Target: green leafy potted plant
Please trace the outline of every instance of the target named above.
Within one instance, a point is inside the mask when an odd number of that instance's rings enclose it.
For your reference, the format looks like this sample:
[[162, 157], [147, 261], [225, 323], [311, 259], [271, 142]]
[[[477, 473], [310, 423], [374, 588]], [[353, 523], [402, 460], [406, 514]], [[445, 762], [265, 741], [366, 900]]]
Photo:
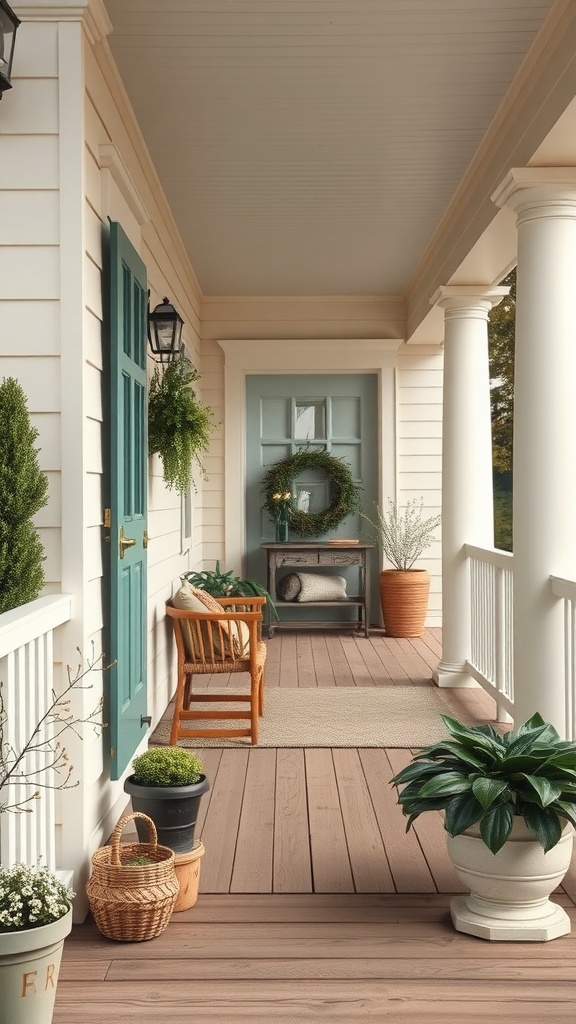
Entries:
[[451, 907], [455, 928], [483, 937], [499, 939], [544, 940], [570, 932], [570, 921], [563, 909], [550, 902], [549, 895], [561, 881], [570, 864], [576, 812], [576, 743], [561, 740], [555, 729], [537, 714], [513, 731], [500, 736], [491, 725], [468, 727], [449, 716], [441, 715], [449, 737], [420, 750], [409, 765], [392, 778], [393, 785], [403, 787], [397, 799], [408, 819], [407, 830], [424, 811], [443, 810], [448, 849], [461, 880], [472, 889], [470, 895], [453, 899]]
[[158, 452], [162, 462], [164, 479], [169, 489], [176, 489], [180, 495], [185, 495], [193, 482], [193, 462], [197, 463], [204, 477], [205, 473], [200, 454], [209, 450], [211, 432], [215, 425], [212, 411], [199, 401], [191, 385], [199, 379], [198, 373], [187, 358], [181, 357], [161, 368], [156, 367], [150, 382], [148, 405], [148, 451], [150, 456]]
[[[203, 772], [202, 762], [194, 752], [178, 747], [152, 747], [132, 761], [133, 773], [124, 781], [124, 790], [131, 798], [134, 811], [140, 811], [152, 819], [157, 830], [159, 843], [170, 848], [177, 854], [189, 852], [194, 846], [196, 824], [201, 798], [210, 788], [208, 780]], [[141, 842], [146, 840], [146, 826], [137, 819], [136, 824]]]
[[419, 637], [424, 632], [430, 586], [430, 577], [427, 570], [414, 568], [414, 564], [433, 541], [435, 532], [441, 520], [439, 514], [423, 519], [423, 500], [414, 498], [408, 501], [403, 509], [399, 508], [396, 502], [390, 498], [387, 511], [383, 513], [377, 505], [374, 516], [370, 517], [366, 512], [360, 513], [371, 528], [384, 556], [395, 568], [380, 571], [379, 584], [383, 621], [386, 634], [395, 637]]
[[194, 571], [190, 570], [182, 574], [181, 579], [186, 580], [194, 587], [205, 591], [215, 598], [224, 597], [259, 596], [266, 598], [266, 606], [278, 621], [279, 616], [273, 599], [266, 589], [256, 581], [241, 578], [234, 574], [233, 570], [226, 572], [220, 571], [220, 562], [216, 561], [215, 570]]

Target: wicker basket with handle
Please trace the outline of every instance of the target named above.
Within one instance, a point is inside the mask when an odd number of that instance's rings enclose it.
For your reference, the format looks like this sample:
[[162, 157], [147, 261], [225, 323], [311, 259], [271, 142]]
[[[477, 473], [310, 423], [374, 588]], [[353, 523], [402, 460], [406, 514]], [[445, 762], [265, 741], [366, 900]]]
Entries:
[[[157, 833], [153, 821], [146, 815], [136, 811], [120, 819], [112, 834], [110, 844], [97, 850], [92, 857], [93, 872], [86, 887], [90, 908], [99, 929], [106, 937], [121, 941], [144, 941], [158, 936], [167, 926], [179, 892], [179, 887], [175, 871], [175, 857], [172, 849], [157, 844]], [[127, 823], [134, 818], [145, 818], [149, 832], [149, 843], [120, 843], [120, 836]], [[140, 857], [146, 858], [150, 863], [142, 864], [126, 863]]]

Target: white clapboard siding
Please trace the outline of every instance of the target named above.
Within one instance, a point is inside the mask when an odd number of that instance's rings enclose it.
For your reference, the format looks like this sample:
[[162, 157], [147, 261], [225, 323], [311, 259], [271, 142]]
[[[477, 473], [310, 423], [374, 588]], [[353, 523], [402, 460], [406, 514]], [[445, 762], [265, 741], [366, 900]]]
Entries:
[[1, 178], [2, 188], [27, 190], [32, 189], [57, 189], [59, 185], [59, 166], [58, 139], [56, 135], [33, 135], [9, 134], [3, 121], [2, 126], [2, 147]]
[[59, 297], [60, 280], [59, 275], [59, 251], [57, 246], [47, 246], [35, 248], [32, 244], [17, 246], [0, 246], [0, 299], [17, 299], [22, 300], [55, 299]]
[[[424, 501], [423, 516], [427, 518], [440, 513], [442, 501], [442, 468], [441, 447], [442, 425], [442, 374], [443, 358], [440, 352], [428, 355], [403, 353], [399, 356], [397, 374], [397, 417], [396, 438], [397, 460], [397, 498], [401, 506], [414, 499]], [[427, 625], [441, 625], [441, 551], [439, 526], [437, 532], [437, 540], [423, 555], [417, 564], [431, 573], [431, 583]]]
[[57, 245], [59, 240], [59, 199], [57, 190], [7, 190], [0, 190], [0, 211], [1, 237], [3, 245]]

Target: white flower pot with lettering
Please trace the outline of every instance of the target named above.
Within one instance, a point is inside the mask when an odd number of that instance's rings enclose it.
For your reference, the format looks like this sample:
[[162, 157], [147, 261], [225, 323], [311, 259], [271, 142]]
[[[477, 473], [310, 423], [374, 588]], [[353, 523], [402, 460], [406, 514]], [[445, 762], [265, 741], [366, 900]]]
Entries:
[[64, 941], [72, 927], [72, 908], [65, 916], [49, 924], [37, 928], [0, 933], [0, 1024], [52, 1024], [57, 984]]
[[451, 902], [451, 913], [454, 926], [457, 930], [488, 939], [520, 941], [546, 941], [569, 933], [571, 929], [570, 919], [563, 908], [548, 899], [561, 882], [570, 866], [573, 842], [573, 828], [567, 824], [558, 843], [546, 853], [530, 832], [522, 818], [517, 816], [514, 821], [512, 833], [498, 852], [494, 855], [481, 839], [478, 826], [474, 826], [461, 835], [447, 838], [448, 850], [457, 873], [463, 884], [471, 890], [468, 895], [455, 897]]

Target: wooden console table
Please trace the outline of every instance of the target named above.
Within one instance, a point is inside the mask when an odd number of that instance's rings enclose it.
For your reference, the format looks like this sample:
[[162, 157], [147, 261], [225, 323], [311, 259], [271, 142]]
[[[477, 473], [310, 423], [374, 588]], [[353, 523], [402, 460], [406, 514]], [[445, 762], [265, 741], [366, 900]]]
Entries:
[[[312, 628], [337, 629], [352, 629], [363, 632], [368, 638], [369, 616], [369, 570], [368, 553], [374, 546], [370, 544], [332, 544], [328, 542], [299, 542], [261, 544], [267, 555], [267, 587], [281, 616], [281, 608], [340, 607], [354, 607], [358, 609], [358, 620], [322, 621], [307, 621], [303, 620], [278, 622], [270, 620], [268, 635], [272, 637], [276, 629], [308, 629]], [[276, 599], [277, 570], [289, 567], [295, 571], [299, 568], [307, 571], [317, 569], [327, 571], [357, 566], [359, 570], [359, 594], [341, 600], [310, 602], [284, 601]]]

